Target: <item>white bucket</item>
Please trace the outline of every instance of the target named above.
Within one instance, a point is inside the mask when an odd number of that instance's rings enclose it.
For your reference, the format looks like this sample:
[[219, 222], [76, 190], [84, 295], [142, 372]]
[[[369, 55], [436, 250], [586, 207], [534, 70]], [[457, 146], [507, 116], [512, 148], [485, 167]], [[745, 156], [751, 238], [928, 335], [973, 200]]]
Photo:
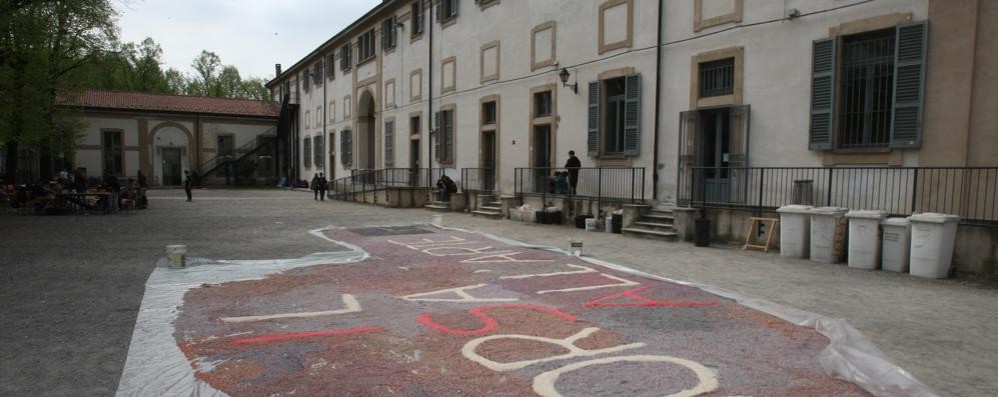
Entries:
[[186, 245], [167, 245], [166, 248], [166, 252], [168, 263], [169, 268], [185, 268]]
[[436, 214], [432, 215], [432, 224], [438, 227], [442, 227], [443, 225], [443, 215], [441, 214]]
[[605, 232], [610, 233], [614, 232], [613, 231], [612, 216], [607, 216], [605, 219]]
[[582, 256], [583, 242], [582, 240], [577, 240], [571, 239], [573, 240], [569, 240], [569, 251], [573, 257], [574, 256], [578, 257]]
[[597, 223], [596, 218], [586, 218], [585, 223], [585, 229], [588, 231], [596, 231], [596, 227]]

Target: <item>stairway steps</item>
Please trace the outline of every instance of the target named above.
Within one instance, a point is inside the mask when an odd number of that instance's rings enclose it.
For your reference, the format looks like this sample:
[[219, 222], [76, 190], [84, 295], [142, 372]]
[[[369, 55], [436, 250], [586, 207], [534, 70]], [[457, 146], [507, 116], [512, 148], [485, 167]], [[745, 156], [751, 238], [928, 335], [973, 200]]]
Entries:
[[654, 228], [671, 229], [670, 230], [674, 229], [674, 225], [670, 224], [654, 222], [638, 221], [633, 223], [634, 225], [645, 226], [645, 227]]
[[664, 215], [649, 213], [641, 215], [641, 220], [644, 221], [663, 222], [672, 223], [674, 220], [674, 216], [670, 214], [668, 215]]
[[474, 215], [480, 215], [497, 219], [502, 217], [502, 213], [498, 211], [480, 210], [470, 211]]
[[625, 235], [629, 235], [633, 236], [653, 238], [657, 239], [670, 241], [674, 241], [678, 239], [678, 234], [674, 232], [669, 232], [652, 230], [636, 228], [624, 228], [621, 232]]

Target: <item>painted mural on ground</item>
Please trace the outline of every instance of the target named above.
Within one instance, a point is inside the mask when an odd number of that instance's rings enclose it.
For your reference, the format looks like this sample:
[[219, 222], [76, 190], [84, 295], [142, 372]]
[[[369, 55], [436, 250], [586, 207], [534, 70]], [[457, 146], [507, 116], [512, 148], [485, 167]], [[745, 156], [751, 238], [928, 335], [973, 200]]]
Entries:
[[868, 395], [856, 385], [829, 377], [821, 370], [816, 356], [830, 341], [812, 329], [800, 327], [695, 288], [607, 269], [560, 253], [511, 245], [478, 234], [427, 227], [388, 227], [380, 228], [333, 228], [322, 231], [326, 238], [362, 248], [371, 256], [358, 263], [302, 267], [256, 280], [201, 285], [188, 291], [174, 325], [174, 338], [202, 382], [231, 395], [392, 395], [419, 396], [478, 395], [502, 396], [617, 395], [649, 396], [742, 395], [790, 396], [811, 395]]

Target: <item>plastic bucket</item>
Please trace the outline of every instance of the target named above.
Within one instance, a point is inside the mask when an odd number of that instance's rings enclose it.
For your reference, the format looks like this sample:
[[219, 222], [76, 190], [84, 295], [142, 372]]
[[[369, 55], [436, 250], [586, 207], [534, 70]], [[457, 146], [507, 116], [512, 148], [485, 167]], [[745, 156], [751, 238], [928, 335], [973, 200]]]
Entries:
[[166, 252], [168, 263], [169, 268], [185, 268], [186, 245], [167, 245], [166, 248]]
[[443, 215], [439, 214], [436, 214], [432, 215], [432, 224], [436, 226], [441, 227], [443, 226]]
[[587, 218], [585, 221], [585, 229], [588, 231], [596, 231], [596, 227], [597, 223], [596, 218]]

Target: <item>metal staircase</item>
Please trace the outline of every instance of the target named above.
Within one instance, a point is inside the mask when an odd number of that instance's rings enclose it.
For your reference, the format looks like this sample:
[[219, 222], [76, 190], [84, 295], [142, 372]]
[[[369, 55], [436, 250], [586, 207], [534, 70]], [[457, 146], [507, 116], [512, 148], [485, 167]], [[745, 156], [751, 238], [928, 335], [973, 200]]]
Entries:
[[[276, 126], [238, 148], [234, 149], [231, 153], [220, 153], [201, 164], [199, 168], [199, 176], [203, 179], [214, 173], [227, 169], [231, 172], [237, 186], [241, 178], [245, 180], [251, 178], [256, 168], [257, 160], [262, 159], [273, 162], [276, 150]], [[253, 162], [248, 161], [252, 158]]]

